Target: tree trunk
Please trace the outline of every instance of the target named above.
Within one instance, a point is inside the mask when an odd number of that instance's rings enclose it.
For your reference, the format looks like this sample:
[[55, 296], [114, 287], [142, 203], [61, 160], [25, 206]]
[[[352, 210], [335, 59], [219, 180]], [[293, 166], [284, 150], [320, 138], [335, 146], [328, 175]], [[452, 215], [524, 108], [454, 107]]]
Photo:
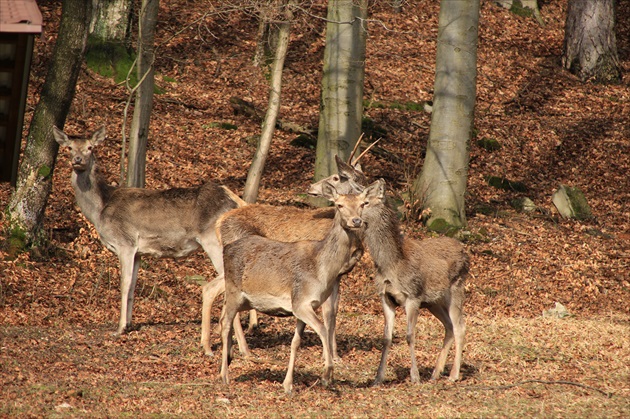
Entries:
[[283, 19], [277, 12], [282, 9], [287, 0], [274, 0], [261, 8], [259, 15], [259, 24], [257, 36], [257, 43], [253, 61], [255, 67], [271, 65], [273, 62], [274, 51], [276, 51], [278, 42], [278, 27], [271, 23]]
[[509, 10], [516, 15], [528, 17], [533, 16], [542, 27], [544, 23], [542, 18], [538, 4], [538, 0], [494, 0], [497, 4]]
[[363, 106], [364, 71], [367, 31], [366, 25], [367, 11], [367, 0], [329, 0], [328, 10], [322, 86], [322, 92], [315, 169], [315, 182], [337, 172], [334, 155], [347, 160], [361, 133]]
[[392, 3], [392, 7], [395, 13], [402, 13], [403, 9], [402, 7], [403, 1], [401, 0], [393, 0]]
[[52, 175], [59, 146], [53, 138], [52, 129], [53, 125], [63, 128], [71, 105], [87, 42], [87, 36], [93, 3], [82, 0], [64, 0], [62, 4], [62, 16], [57, 40], [51, 62], [42, 91], [31, 122], [25, 151], [20, 165], [16, 187], [10, 199], [6, 213], [14, 250], [18, 251], [27, 244], [37, 244], [38, 239], [44, 239], [41, 226], [45, 208], [52, 186]]
[[139, 82], [137, 89], [131, 128], [128, 159], [127, 186], [138, 187], [145, 187], [145, 172], [146, 152], [151, 114], [153, 102], [154, 84], [154, 45], [155, 31], [159, 6], [159, 0], [142, 0], [139, 29], [137, 73]]
[[464, 199], [468, 170], [468, 149], [473, 123], [476, 92], [476, 64], [480, 0], [442, 0], [440, 8], [433, 107], [430, 131], [425, 160], [421, 173], [414, 183], [413, 189], [416, 199], [420, 199], [423, 208], [432, 210], [427, 225], [436, 230], [439, 225], [461, 227], [466, 225]]
[[114, 42], [122, 44], [126, 41], [129, 30], [132, 6], [133, 2], [130, 0], [93, 0], [94, 11], [90, 27], [90, 34], [96, 41], [105, 43]]
[[583, 81], [591, 79], [601, 83], [616, 83], [621, 81], [621, 67], [618, 56], [616, 43], [615, 28], [616, 17], [615, 13], [614, 0], [569, 0], [565, 30], [564, 52], [562, 59], [563, 67], [575, 74]]
[[278, 36], [278, 40], [271, 77], [269, 95], [268, 109], [262, 127], [261, 137], [249, 171], [243, 194], [244, 201], [251, 203], [256, 201], [266, 159], [274, 132], [280, 107], [280, 103], [282, 83], [282, 75], [286, 54], [288, 49], [291, 21], [293, 17], [291, 7], [294, 2], [290, 2], [284, 7], [285, 11], [284, 15], [285, 21], [279, 24]]

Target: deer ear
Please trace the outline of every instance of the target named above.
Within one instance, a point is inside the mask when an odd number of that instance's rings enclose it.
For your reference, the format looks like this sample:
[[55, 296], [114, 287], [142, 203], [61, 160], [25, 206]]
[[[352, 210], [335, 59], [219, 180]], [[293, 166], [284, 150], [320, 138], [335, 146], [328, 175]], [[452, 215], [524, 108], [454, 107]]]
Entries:
[[339, 174], [345, 177], [352, 177], [347, 174], [351, 174], [354, 170], [350, 165], [346, 163], [340, 158], [336, 155], [335, 154], [335, 159]]
[[330, 201], [333, 201], [337, 199], [339, 195], [333, 185], [332, 185], [328, 182], [324, 182], [322, 185], [322, 196]]
[[354, 167], [346, 163], [337, 156], [335, 156], [336, 161], [338, 169], [338, 173], [340, 177], [347, 179], [352, 183], [353, 192], [359, 193], [364, 190], [364, 189], [367, 184], [367, 180], [366, 176], [362, 172], [358, 163]]
[[359, 167], [353, 167], [342, 160], [337, 156], [335, 156], [337, 166], [338, 170], [338, 174], [343, 177], [354, 180], [358, 179], [362, 179], [365, 177], [361, 171]]
[[58, 144], [59, 143], [62, 146], [68, 146], [70, 142], [70, 141], [67, 135], [61, 130], [55, 126], [53, 124], [53, 134], [54, 138]]
[[368, 197], [374, 197], [378, 199], [383, 199], [385, 195], [386, 187], [386, 182], [381, 178], [376, 181], [369, 186], [363, 193]]
[[91, 141], [94, 146], [98, 145], [104, 140], [106, 135], [106, 131], [105, 126], [103, 126], [97, 130], [93, 135]]

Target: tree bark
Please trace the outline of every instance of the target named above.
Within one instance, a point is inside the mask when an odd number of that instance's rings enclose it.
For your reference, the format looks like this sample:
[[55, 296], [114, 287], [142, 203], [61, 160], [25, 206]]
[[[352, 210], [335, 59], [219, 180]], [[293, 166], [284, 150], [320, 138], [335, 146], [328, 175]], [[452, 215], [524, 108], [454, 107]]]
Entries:
[[615, 13], [614, 0], [570, 0], [568, 6], [565, 33], [564, 50], [562, 60], [563, 67], [575, 74], [583, 81], [592, 80], [602, 83], [616, 83], [621, 81], [621, 67], [617, 51], [615, 31], [616, 17]]
[[433, 108], [430, 131], [425, 160], [421, 173], [414, 183], [413, 190], [415, 197], [421, 201], [423, 208], [432, 210], [427, 225], [435, 230], [441, 224], [460, 228], [466, 225], [465, 206], [465, 196], [468, 171], [468, 149], [473, 123], [476, 94], [476, 70], [479, 12], [480, 0], [442, 0], [440, 7]]
[[112, 42], [123, 43], [126, 41], [129, 29], [131, 12], [133, 4], [131, 0], [93, 0], [94, 11], [90, 26], [90, 33], [92, 37], [98, 41], [106, 43]]
[[367, 31], [366, 25], [367, 11], [367, 0], [330, 0], [328, 6], [326, 38], [322, 84], [322, 90], [315, 169], [315, 182], [337, 172], [335, 154], [346, 161], [360, 136], [363, 107], [364, 72]]
[[279, 112], [282, 84], [282, 75], [284, 63], [288, 48], [291, 23], [293, 16], [291, 8], [293, 2], [289, 2], [284, 8], [285, 11], [284, 16], [285, 20], [279, 24], [278, 36], [278, 40], [271, 77], [269, 95], [268, 107], [262, 127], [261, 136], [256, 152], [249, 170], [243, 194], [243, 200], [251, 204], [256, 201], [265, 163], [273, 136]]
[[92, 3], [84, 0], [64, 0], [62, 4], [62, 15], [59, 32], [52, 59], [41, 94], [30, 125], [26, 146], [19, 169], [16, 188], [10, 199], [6, 213], [13, 244], [16, 250], [30, 244], [36, 244], [40, 239], [45, 240], [41, 227], [45, 209], [52, 185], [52, 175], [59, 146], [53, 138], [52, 126], [63, 127], [72, 102], [87, 42], [88, 29], [92, 10]]
[[159, 0], [142, 0], [139, 29], [137, 73], [139, 82], [136, 92], [135, 102], [131, 128], [128, 161], [128, 169], [126, 182], [127, 186], [136, 187], [145, 187], [145, 174], [146, 152], [153, 101], [154, 85], [154, 66], [155, 52], [154, 42], [159, 4]]

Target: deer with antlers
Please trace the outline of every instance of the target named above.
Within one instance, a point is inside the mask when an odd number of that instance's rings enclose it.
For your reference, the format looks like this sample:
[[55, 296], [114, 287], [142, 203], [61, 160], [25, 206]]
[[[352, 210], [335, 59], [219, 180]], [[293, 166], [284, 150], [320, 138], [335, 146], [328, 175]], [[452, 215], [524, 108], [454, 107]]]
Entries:
[[[335, 212], [333, 208], [304, 209], [293, 207], [282, 207], [260, 204], [250, 204], [225, 213], [217, 222], [217, 234], [223, 246], [246, 236], [256, 235], [284, 242], [293, 242], [303, 240], [321, 240], [332, 225]], [[329, 184], [340, 194], [357, 193], [363, 190], [368, 183], [366, 176], [357, 167], [360, 160], [376, 142], [369, 146], [355, 159], [355, 155], [361, 139], [359, 139], [347, 162], [335, 157], [339, 172], [311, 185], [308, 193], [312, 196], [322, 196], [322, 188], [324, 184]], [[206, 354], [212, 357], [211, 332], [211, 310], [214, 300], [225, 291], [224, 278], [219, 274], [214, 280], [204, 285], [203, 294], [201, 343]], [[323, 304], [324, 321], [332, 332], [333, 358], [339, 359], [334, 331], [336, 314], [338, 309], [338, 283], [333, 290], [332, 297]], [[243, 331], [237, 316], [234, 329], [241, 352], [246, 356], [250, 355], [246, 345]], [[257, 322], [256, 311], [251, 310], [249, 328], [251, 329]]]
[[[293, 207], [282, 207], [260, 204], [250, 204], [225, 213], [217, 222], [217, 235], [223, 246], [246, 236], [256, 235], [280, 241], [291, 242], [302, 240], [321, 240], [332, 224], [335, 212], [333, 208], [304, 209]], [[363, 190], [368, 183], [367, 177], [358, 169], [359, 163], [363, 157], [379, 140], [372, 143], [356, 158], [357, 150], [361, 143], [362, 135], [353, 149], [347, 162], [335, 156], [338, 172], [311, 185], [308, 194], [315, 197], [322, 196], [322, 188], [324, 184], [331, 184], [339, 194], [357, 193]], [[211, 331], [211, 311], [214, 300], [225, 291], [225, 281], [219, 274], [214, 280], [204, 285], [201, 318], [201, 344], [206, 355], [212, 356]], [[333, 358], [339, 359], [336, 340], [334, 334], [336, 313], [338, 309], [338, 288], [336, 288], [331, 299], [323, 304], [324, 321], [332, 332]], [[249, 356], [243, 331], [237, 315], [234, 329], [240, 349], [245, 356]], [[249, 331], [257, 324], [258, 320], [255, 310], [250, 310]]]

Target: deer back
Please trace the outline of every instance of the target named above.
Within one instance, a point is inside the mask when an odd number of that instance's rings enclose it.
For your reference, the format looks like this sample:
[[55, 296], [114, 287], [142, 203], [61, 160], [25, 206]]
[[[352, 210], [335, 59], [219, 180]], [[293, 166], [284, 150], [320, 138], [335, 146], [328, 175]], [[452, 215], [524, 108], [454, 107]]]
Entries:
[[245, 236], [256, 235], [265, 237], [280, 241], [291, 242], [302, 240], [322, 240], [331, 228], [335, 212], [334, 208], [310, 209], [304, 209], [293, 207], [281, 207], [259, 204], [252, 204], [227, 212], [221, 216], [217, 224], [217, 230], [222, 244], [225, 245]]
[[110, 199], [106, 204], [100, 216], [100, 232], [103, 243], [115, 245], [118, 243], [138, 247], [140, 253], [152, 254], [159, 257], [166, 256], [178, 257], [185, 256], [199, 246], [198, 238], [206, 231], [213, 231], [215, 223], [220, 215], [237, 207], [238, 203], [233, 200], [225, 188], [211, 182], [196, 187], [159, 190], [151, 190], [140, 188], [117, 188], [112, 194]]

